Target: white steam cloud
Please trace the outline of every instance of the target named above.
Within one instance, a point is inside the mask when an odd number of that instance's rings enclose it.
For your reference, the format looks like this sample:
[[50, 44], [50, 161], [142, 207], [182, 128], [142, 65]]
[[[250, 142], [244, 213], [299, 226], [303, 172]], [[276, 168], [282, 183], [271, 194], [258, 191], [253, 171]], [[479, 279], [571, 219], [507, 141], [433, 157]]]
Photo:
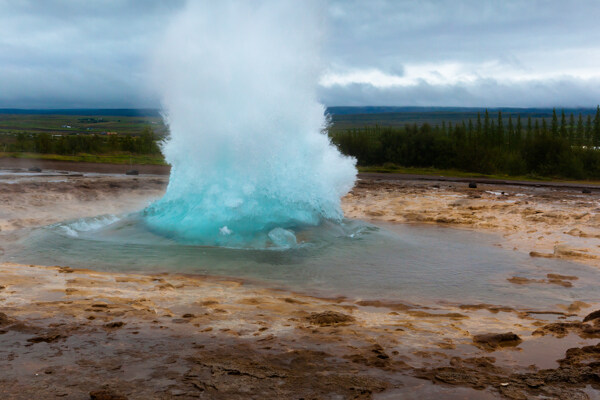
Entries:
[[322, 69], [319, 55], [322, 32], [321, 11], [316, 3], [295, 1], [220, 1], [216, 2], [190, 2], [172, 21], [163, 41], [159, 43], [153, 71], [154, 83], [160, 91], [172, 138], [163, 146], [166, 159], [173, 166], [170, 181], [165, 197], [147, 209], [147, 222], [155, 229], [188, 240], [211, 245], [241, 245], [260, 236], [267, 241], [279, 232], [305, 225], [317, 225], [324, 219], [341, 220], [340, 198], [351, 189], [356, 175], [354, 160], [341, 155], [322, 131], [325, 126], [324, 107], [317, 99], [317, 88]]

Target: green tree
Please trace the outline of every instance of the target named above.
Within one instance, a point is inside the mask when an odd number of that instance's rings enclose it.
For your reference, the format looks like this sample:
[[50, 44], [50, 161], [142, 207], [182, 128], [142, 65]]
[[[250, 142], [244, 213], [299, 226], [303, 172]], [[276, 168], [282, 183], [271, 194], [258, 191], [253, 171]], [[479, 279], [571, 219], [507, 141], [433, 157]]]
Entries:
[[581, 113], [579, 113], [577, 124], [576, 132], [575, 137], [576, 135], [576, 141], [580, 144], [581, 144], [585, 143], [585, 139], [584, 135], [585, 135], [584, 125], [583, 118]]
[[36, 135], [34, 142], [35, 144], [35, 151], [41, 153], [45, 154], [53, 152], [52, 139], [50, 134], [44, 132]]
[[556, 112], [556, 109], [553, 109], [552, 121], [551, 126], [551, 132], [553, 137], [558, 137], [559, 131], [558, 120]]
[[520, 115], [519, 113], [517, 117], [516, 132], [515, 132], [518, 141], [521, 141], [522, 137], [522, 124]]
[[483, 135], [485, 140], [486, 144], [490, 144], [490, 137], [491, 133], [490, 128], [490, 119], [489, 114], [487, 109], [486, 108], [484, 115]]
[[586, 121], [585, 132], [586, 142], [590, 145], [594, 144], [593, 143], [592, 136], [593, 138], [593, 128], [591, 115], [588, 115]]
[[570, 143], [574, 143], [575, 141], [576, 127], [574, 114], [572, 113], [570, 113], [569, 121], [569, 125], [568, 134]]
[[468, 131], [468, 139], [469, 143], [473, 142], [474, 136], [474, 127], [471, 119], [469, 119], [468, 124], [467, 133]]
[[509, 114], [507, 129], [508, 144], [510, 148], [514, 147], [516, 144], [514, 128], [512, 120], [512, 116]]
[[560, 137], [564, 139], [566, 139], [568, 135], [567, 133], [566, 118], [564, 111], [565, 110], [561, 110], [561, 116], [560, 133]]
[[497, 125], [496, 134], [496, 144], [500, 145], [504, 144], [505, 140], [505, 136], [504, 127], [502, 119], [502, 114], [500, 110], [498, 113]]
[[593, 145], [595, 146], [599, 146], [600, 144], [600, 106], [597, 106], [596, 113], [594, 120], [593, 131]]

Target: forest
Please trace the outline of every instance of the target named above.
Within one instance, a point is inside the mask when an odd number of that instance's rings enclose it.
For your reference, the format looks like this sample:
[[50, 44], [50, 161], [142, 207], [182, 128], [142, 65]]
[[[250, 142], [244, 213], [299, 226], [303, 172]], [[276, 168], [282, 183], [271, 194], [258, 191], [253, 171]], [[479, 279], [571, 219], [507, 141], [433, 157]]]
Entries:
[[160, 154], [157, 136], [151, 128], [147, 127], [139, 135], [93, 134], [54, 135], [46, 132], [36, 133], [21, 132], [13, 134], [5, 134], [6, 140], [0, 139], [3, 152], [12, 153], [35, 153], [46, 154], [75, 155], [83, 153], [88, 154], [109, 154], [120, 153], [154, 155]]
[[568, 117], [563, 110], [559, 115], [555, 109], [550, 119], [522, 119], [520, 115], [504, 118], [501, 111], [493, 115], [486, 111], [477, 114], [476, 118], [453, 123], [446, 122], [433, 126], [426, 122], [421, 124], [414, 123], [400, 127], [382, 127], [378, 125], [343, 130], [330, 130], [331, 141], [345, 154], [355, 157], [359, 166], [374, 166], [429, 167], [441, 169], [451, 169], [484, 174], [501, 174], [514, 176], [553, 177], [573, 179], [600, 179], [600, 107], [596, 107], [595, 116], [570, 113]]

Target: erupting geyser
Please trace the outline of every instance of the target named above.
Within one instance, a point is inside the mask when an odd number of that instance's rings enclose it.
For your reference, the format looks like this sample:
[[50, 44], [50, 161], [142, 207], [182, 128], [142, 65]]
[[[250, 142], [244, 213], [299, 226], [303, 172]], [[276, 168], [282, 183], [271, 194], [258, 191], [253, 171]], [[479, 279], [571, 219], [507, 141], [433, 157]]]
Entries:
[[182, 13], [175, 17], [158, 49], [154, 70], [155, 84], [161, 92], [164, 111], [171, 135], [163, 148], [166, 159], [172, 166], [170, 181], [165, 195], [145, 210], [145, 220], [152, 230], [192, 243], [240, 247], [287, 247], [296, 242], [294, 231], [304, 226], [315, 226], [326, 220], [341, 221], [340, 198], [352, 188], [356, 174], [354, 160], [340, 154], [322, 131], [327, 126], [323, 106], [317, 100], [317, 86], [320, 73], [319, 46], [322, 33], [319, 7], [308, 1], [254, 1], [190, 2]]

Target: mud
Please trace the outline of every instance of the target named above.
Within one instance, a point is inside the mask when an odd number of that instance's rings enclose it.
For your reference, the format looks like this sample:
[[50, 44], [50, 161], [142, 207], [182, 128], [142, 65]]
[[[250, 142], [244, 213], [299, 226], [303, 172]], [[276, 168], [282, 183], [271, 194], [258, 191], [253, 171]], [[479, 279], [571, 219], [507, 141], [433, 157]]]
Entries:
[[[514, 308], [498, 304], [469, 304], [389, 302], [385, 299], [319, 298], [250, 284], [240, 279], [174, 274], [107, 273], [66, 266], [20, 265], [0, 262], [0, 399], [62, 398], [69, 399], [250, 399], [303, 398], [307, 399], [448, 398], [598, 398], [600, 387], [600, 302], [576, 301], [569, 305], [548, 304], [544, 309], [533, 309], [526, 304]], [[569, 233], [569, 223], [587, 234], [566, 236], [593, 241], [595, 211], [583, 199], [581, 209], [590, 214], [574, 220], [574, 194], [567, 195], [562, 203], [551, 189], [533, 189], [526, 206], [541, 209], [554, 206], [554, 213], [565, 217], [522, 224], [524, 205], [517, 205], [512, 215], [502, 201], [483, 192], [473, 193], [461, 188], [430, 189], [424, 182], [381, 183], [361, 181], [343, 203], [349, 215], [403, 221], [467, 225], [450, 221], [461, 214], [447, 212], [481, 204], [469, 229], [505, 230], [509, 217], [516, 219], [517, 229], [505, 237], [504, 248], [519, 242], [523, 252], [534, 242], [540, 252], [545, 242], [530, 241], [523, 230], [556, 228]], [[79, 177], [53, 183], [50, 178], [9, 183], [0, 180], [0, 239], [21, 229], [84, 216], [131, 211], [163, 193], [167, 178], [147, 176], [129, 177]], [[516, 277], [505, 285], [551, 285], [578, 281], [566, 271], [532, 283], [529, 277]], [[407, 212], [390, 211], [404, 200]], [[448, 197], [467, 201], [450, 207]], [[577, 258], [589, 264], [594, 258]], [[585, 248], [578, 241], [572, 248]], [[444, 222], [434, 220], [444, 214]]]

